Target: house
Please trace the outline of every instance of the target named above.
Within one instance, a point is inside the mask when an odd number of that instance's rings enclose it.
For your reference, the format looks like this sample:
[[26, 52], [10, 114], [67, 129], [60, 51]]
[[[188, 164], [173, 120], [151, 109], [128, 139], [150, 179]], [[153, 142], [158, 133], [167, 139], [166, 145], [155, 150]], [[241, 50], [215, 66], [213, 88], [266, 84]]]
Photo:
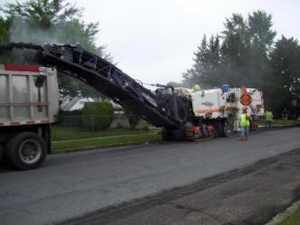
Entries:
[[92, 98], [84, 98], [80, 96], [76, 96], [76, 97], [69, 99], [68, 100], [63, 102], [60, 107], [62, 109], [60, 110], [66, 111], [81, 110], [86, 102], [92, 102], [96, 101]]

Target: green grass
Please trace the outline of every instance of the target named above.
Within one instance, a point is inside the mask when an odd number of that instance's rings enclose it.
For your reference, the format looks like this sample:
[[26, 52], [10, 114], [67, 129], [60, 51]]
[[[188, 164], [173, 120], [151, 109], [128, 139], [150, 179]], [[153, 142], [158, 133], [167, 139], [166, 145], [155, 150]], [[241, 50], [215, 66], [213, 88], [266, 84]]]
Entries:
[[290, 215], [287, 219], [280, 223], [280, 225], [299, 225], [300, 223], [300, 208], [298, 208], [294, 213]]
[[54, 126], [52, 132], [52, 140], [54, 141], [58, 141], [75, 139], [90, 138], [103, 137], [112, 136], [134, 134], [147, 133], [151, 131], [143, 131], [136, 129], [109, 129], [104, 131], [98, 132], [92, 132], [87, 129], [83, 128], [73, 127], [62, 127]]
[[300, 125], [300, 121], [298, 120], [290, 120], [286, 121], [280, 120], [275, 120], [273, 124], [276, 125], [286, 125], [291, 126], [296, 125]]
[[[300, 120], [292, 120], [284, 121], [280, 119], [276, 119], [272, 124], [272, 126], [300, 126]], [[264, 125], [265, 124], [265, 120], [263, 119], [259, 121], [260, 125]]]
[[121, 146], [125, 145], [143, 143], [159, 141], [161, 140], [161, 135], [159, 134], [159, 130], [150, 130], [146, 131], [126, 129], [110, 129], [103, 132], [91, 132], [87, 130], [79, 128], [56, 127], [53, 130], [52, 149], [54, 153], [65, 152], [69, 152], [80, 151], [90, 149], [96, 149], [107, 147]]

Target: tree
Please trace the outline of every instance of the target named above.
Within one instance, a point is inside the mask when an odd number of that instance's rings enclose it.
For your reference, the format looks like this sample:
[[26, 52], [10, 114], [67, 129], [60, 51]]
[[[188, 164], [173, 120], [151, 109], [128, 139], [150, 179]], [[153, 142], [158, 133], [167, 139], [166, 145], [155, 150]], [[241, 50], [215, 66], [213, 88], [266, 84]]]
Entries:
[[[281, 40], [276, 42], [275, 47], [272, 51], [270, 55], [270, 62], [272, 70], [274, 87], [270, 93], [267, 99], [271, 107], [275, 108], [276, 114], [279, 115], [281, 111], [284, 107], [288, 108], [296, 115], [300, 113], [299, 107], [300, 95], [300, 47], [297, 40], [293, 38], [288, 39], [282, 36]], [[292, 104], [292, 99], [298, 103], [298, 106]]]
[[16, 18], [20, 18], [27, 22], [31, 26], [29, 27], [34, 27], [47, 29], [56, 24], [62, 21], [75, 19], [73, 18], [77, 16], [80, 17], [82, 10], [77, 8], [69, 3], [65, 3], [67, 0], [45, 0], [41, 1], [37, 0], [29, 0], [22, 4], [18, 2], [14, 3], [7, 3], [4, 8], [1, 8], [1, 12], [2, 11], [10, 17], [14, 19]]
[[262, 11], [256, 11], [248, 15], [248, 32], [250, 43], [247, 56], [248, 57], [246, 70], [250, 72], [249, 74], [251, 81], [249, 84], [258, 88], [263, 89], [265, 93], [271, 88], [270, 84], [270, 80], [272, 75], [269, 65], [269, 56], [272, 45], [273, 45], [276, 32], [271, 29], [272, 25], [272, 16], [267, 14]]
[[256, 11], [248, 15], [248, 20], [244, 20], [242, 16], [237, 14], [233, 14], [232, 18], [226, 20], [225, 27], [226, 28], [222, 33], [224, 34], [223, 39], [222, 53], [223, 55], [223, 67], [226, 75], [233, 84], [240, 86], [254, 86], [258, 88], [264, 88], [270, 75], [268, 64], [268, 56], [269, 50], [277, 33], [271, 30], [272, 24], [272, 16], [262, 11]]
[[221, 36], [212, 37], [208, 42], [205, 35], [200, 46], [195, 54], [196, 58], [193, 67], [183, 74], [184, 82], [199, 82], [205, 87], [221, 86], [223, 84], [228, 84], [231, 86], [254, 86], [263, 90], [268, 84], [268, 80], [270, 76], [270, 71], [268, 61], [268, 56], [270, 47], [276, 34], [271, 28], [272, 24], [271, 20], [271, 16], [262, 11], [257, 11], [248, 15], [247, 21], [239, 14], [233, 14], [231, 18], [227, 19], [224, 25], [225, 29], [221, 32]]
[[7, 19], [3, 19], [5, 18], [0, 17], [0, 44], [3, 44], [8, 42], [9, 38], [9, 27], [10, 21]]
[[267, 54], [271, 49], [272, 44], [274, 39], [276, 35], [276, 32], [271, 30], [272, 25], [272, 17], [271, 15], [267, 15], [265, 12], [258, 10], [249, 15], [248, 20], [249, 27], [248, 29], [248, 33], [250, 41], [250, 47], [251, 47], [258, 50], [263, 54]]
[[[6, 44], [8, 42], [9, 38], [9, 30], [10, 20], [8, 19], [4, 19], [4, 18], [0, 16], [0, 45], [2, 44]], [[4, 56], [3, 52], [0, 56], [0, 58], [1, 62], [5, 62], [5, 59], [10, 56], [5, 54]]]
[[195, 63], [192, 68], [183, 74], [184, 79], [184, 83], [188, 83], [190, 87], [196, 83], [200, 85], [205, 88], [217, 86], [222, 82], [222, 78], [219, 69], [221, 60], [220, 49], [220, 42], [218, 34], [216, 37], [212, 36], [211, 37], [208, 44], [205, 34], [202, 40], [201, 44], [202, 45], [198, 47], [198, 51], [194, 54], [196, 58], [194, 60]]
[[[66, 0], [45, 0], [41, 1], [37, 0], [30, 0], [23, 3], [9, 3], [0, 9], [7, 17], [9, 22], [9, 40], [6, 39], [5, 42], [25, 42], [43, 45], [45, 43], [53, 44], [54, 43], [72, 43], [70, 44], [80, 43], [82, 47], [94, 53], [107, 59], [111, 59], [104, 52], [104, 46], [97, 47], [95, 43], [97, 33], [99, 32], [98, 27], [98, 23], [85, 24], [79, 19], [83, 10], [76, 7], [76, 6], [66, 2]], [[69, 95], [72, 97], [76, 96], [77, 92], [80, 91], [84, 97], [101, 97], [102, 95], [90, 87], [74, 78], [61, 75], [59, 78], [59, 87], [63, 96]], [[15, 61], [14, 62], [20, 62], [20, 57], [14, 57]], [[0, 36], [0, 40], [5, 35], [1, 31]]]

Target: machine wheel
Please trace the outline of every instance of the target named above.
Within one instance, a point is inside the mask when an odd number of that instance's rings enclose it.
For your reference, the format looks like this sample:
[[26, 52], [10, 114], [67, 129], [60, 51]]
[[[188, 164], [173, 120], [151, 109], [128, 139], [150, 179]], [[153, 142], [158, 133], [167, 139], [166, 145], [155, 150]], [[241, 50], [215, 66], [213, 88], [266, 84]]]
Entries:
[[8, 142], [6, 148], [6, 154], [10, 162], [17, 168], [22, 170], [33, 169], [37, 168], [45, 161], [47, 154], [46, 145], [44, 141], [38, 134], [31, 132], [23, 132], [25, 133], [20, 133], [12, 137]]
[[215, 131], [215, 136], [218, 137], [224, 137], [226, 136], [225, 131], [225, 121], [226, 120], [223, 119], [215, 121], [214, 127], [216, 128]]

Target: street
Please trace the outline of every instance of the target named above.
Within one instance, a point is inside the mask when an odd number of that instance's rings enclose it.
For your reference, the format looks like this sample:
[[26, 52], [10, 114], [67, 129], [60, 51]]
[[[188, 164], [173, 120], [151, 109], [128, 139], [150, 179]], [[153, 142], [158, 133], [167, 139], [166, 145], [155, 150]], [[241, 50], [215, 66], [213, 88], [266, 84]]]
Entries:
[[[84, 152], [60, 155], [50, 155], [42, 168], [30, 171], [16, 171], [6, 167], [0, 167], [0, 193], [1, 197], [0, 210], [1, 224], [6, 225], [15, 224], [32, 225], [68, 223], [68, 221], [75, 223], [82, 217], [87, 218], [102, 210], [109, 209], [118, 205], [125, 206], [124, 202], [132, 202], [173, 190], [192, 186], [211, 177], [223, 174], [231, 174], [246, 167], [250, 168], [259, 161], [268, 159], [283, 154], [300, 150], [300, 127], [295, 128], [281, 129], [251, 133], [248, 142], [240, 142], [237, 137], [227, 138], [217, 138], [213, 140], [198, 143], [178, 142], [168, 142]], [[232, 180], [243, 179], [243, 173]], [[293, 170], [294, 177], [300, 175]], [[108, 222], [117, 223], [115, 218]], [[228, 201], [228, 204], [237, 204], [233, 201]], [[228, 196], [232, 195], [229, 187]], [[244, 182], [246, 186], [248, 180], [245, 178]], [[209, 195], [217, 200], [217, 196]], [[100, 220], [92, 223], [100, 224]], [[208, 196], [207, 192], [201, 199]], [[289, 186], [288, 190], [295, 190]], [[155, 221], [151, 224], [160, 224]], [[293, 185], [299, 185], [294, 181]], [[89, 224], [88, 219], [84, 223]], [[220, 182], [225, 180], [220, 178]], [[177, 204], [179, 208], [182, 204]], [[123, 220], [120, 224], [125, 224]], [[131, 222], [127, 224], [135, 224]]]

